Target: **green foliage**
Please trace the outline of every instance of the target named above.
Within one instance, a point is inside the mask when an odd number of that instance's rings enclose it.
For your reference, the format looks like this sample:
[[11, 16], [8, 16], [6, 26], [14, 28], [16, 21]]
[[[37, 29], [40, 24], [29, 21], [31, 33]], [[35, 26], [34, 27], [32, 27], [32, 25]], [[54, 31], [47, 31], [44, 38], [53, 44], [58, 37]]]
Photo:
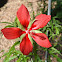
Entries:
[[48, 25], [46, 26], [42, 29], [39, 29], [44, 32], [46, 33], [44, 34], [47, 34], [47, 30], [49, 30], [49, 39], [51, 39], [51, 37], [53, 41], [56, 35], [57, 37], [59, 35], [61, 30], [62, 30], [61, 22], [58, 21], [60, 20], [56, 20], [55, 17], [52, 17], [52, 18]]
[[[52, 56], [56, 58], [58, 62], [61, 62], [62, 60], [62, 59], [58, 57], [57, 53], [61, 55], [62, 57], [62, 54], [59, 52], [61, 51], [59, 51], [53, 47], [52, 47], [50, 51], [49, 49], [49, 52]], [[57, 54], [54, 54], [55, 53]]]
[[[56, 43], [55, 40], [56, 38], [60, 33], [61, 32], [62, 26], [61, 26], [61, 22], [59, 22], [60, 21], [55, 19], [56, 18], [56, 16], [55, 17], [52, 17], [51, 21], [49, 23], [47, 26], [45, 26], [44, 28], [41, 28], [41, 29], [37, 29], [40, 30], [40, 31], [37, 31], [37, 30], [33, 30], [34, 32], [39, 33], [39, 32], [41, 33], [44, 32], [45, 34], [47, 34], [47, 29], [49, 31], [49, 40], [51, 40], [52, 41], [52, 43], [54, 43], [54, 44], [52, 44], [52, 47], [48, 49], [49, 54], [51, 54], [48, 57], [49, 60], [48, 61], [51, 62], [50, 56], [51, 57], [51, 55], [57, 59], [58, 62], [61, 62], [62, 61], [62, 59], [58, 57], [57, 53], [58, 54], [62, 56], [61, 51], [56, 49], [58, 47], [57, 45], [58, 44], [58, 41]], [[42, 47], [41, 49], [38, 49], [37, 46], [39, 46], [36, 43], [34, 43], [34, 49], [33, 49], [33, 53], [30, 53], [28, 56], [24, 55], [19, 50], [17, 50], [15, 48], [16, 45], [20, 44], [20, 42], [18, 41], [14, 43], [14, 45], [9, 49], [9, 51], [6, 53], [2, 57], [4, 57], [5, 56], [5, 59], [3, 60], [3, 62], [8, 62], [16, 58], [18, 58], [16, 62], [26, 62], [29, 61], [29, 60], [33, 62], [34, 61], [35, 62], [35, 61], [38, 61], [38, 62], [43, 62], [42, 59], [40, 59], [39, 55], [37, 54], [37, 51], [41, 50], [42, 51], [43, 50], [43, 51], [46, 51], [47, 49]], [[17, 16], [15, 20], [13, 23], [9, 23], [9, 22], [1, 22], [1, 23], [6, 23], [9, 24], [5, 28], [7, 28], [7, 27], [18, 27], [21, 28], [23, 31], [22, 26], [20, 25], [20, 22], [18, 21]], [[20, 37], [20, 41], [23, 39], [23, 37], [26, 35], [24, 34]], [[33, 45], [33, 41], [29, 34], [29, 37]], [[35, 60], [32, 59], [33, 54], [35, 56]], [[32, 23], [30, 23], [30, 25], [29, 25], [29, 29]], [[60, 45], [61, 48], [62, 46]], [[30, 60], [31, 57], [31, 60]], [[41, 32], [41, 31], [43, 31]], [[0, 53], [2, 53], [0, 52]], [[34, 21], [33, 21], [34, 22]], [[1, 57], [0, 57], [1, 58]]]
[[[46, 34], [47, 34], [47, 29], [49, 32], [49, 37], [48, 35], [50, 42], [51, 40], [52, 46], [52, 47], [48, 49], [49, 54], [48, 57], [48, 62], [52, 62], [50, 58], [52, 56], [56, 58], [58, 62], [61, 62], [62, 60], [59, 56], [58, 58], [58, 55], [62, 56], [61, 51], [62, 53], [62, 51], [57, 49], [58, 47], [61, 48], [62, 48], [61, 44], [59, 43], [62, 41], [56, 40], [57, 38], [60, 34], [62, 29], [61, 22], [58, 20], [56, 20], [56, 16], [54, 17], [52, 17], [51, 20], [47, 26], [45, 26], [42, 30], [42, 28], [40, 29], [38, 29]], [[44, 48], [40, 49], [45, 51], [48, 50]]]
[[13, 57], [13, 59], [17, 57], [17, 55], [12, 57], [9, 57], [14, 53], [15, 47], [15, 46], [19, 44], [21, 42], [17, 41], [19, 42], [15, 42], [13, 46], [9, 49], [9, 51], [2, 56], [2, 57], [6, 56], [4, 60], [2, 61], [5, 62], [9, 62]]
[[25, 62], [30, 58], [25, 56], [27, 55], [23, 55], [20, 51], [15, 49], [15, 46], [20, 44], [20, 41], [16, 41], [18, 42], [15, 42], [13, 46], [9, 49], [10, 50], [1, 57], [4, 57], [5, 55], [5, 60], [4, 58], [3, 62], [8, 62], [16, 58], [17, 58], [19, 59], [15, 62], [21, 62], [19, 61]]

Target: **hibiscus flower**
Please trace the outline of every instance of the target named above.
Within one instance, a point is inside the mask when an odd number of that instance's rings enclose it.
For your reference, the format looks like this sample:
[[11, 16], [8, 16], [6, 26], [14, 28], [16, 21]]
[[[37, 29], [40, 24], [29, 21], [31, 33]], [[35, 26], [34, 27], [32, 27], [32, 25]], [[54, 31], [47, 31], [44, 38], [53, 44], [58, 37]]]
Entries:
[[29, 37], [31, 36], [34, 41], [39, 45], [43, 47], [48, 48], [52, 46], [49, 41], [48, 37], [43, 33], [42, 33], [36, 29], [42, 28], [47, 25], [48, 22], [50, 21], [51, 17], [50, 15], [42, 14], [41, 14], [36, 17], [35, 16], [35, 21], [33, 22], [29, 28], [28, 30], [28, 27], [30, 23], [30, 16], [28, 11], [26, 7], [22, 4], [20, 8], [18, 9], [17, 13], [17, 17], [19, 20], [20, 24], [22, 24], [25, 29], [26, 30], [21, 30], [21, 29], [17, 27], [5, 28], [1, 30], [4, 36], [8, 39], [15, 39], [19, 37], [24, 34], [25, 34], [24, 38], [21, 40], [20, 47], [21, 52], [25, 55], [27, 55], [31, 52], [32, 52], [33, 47], [32, 42]]

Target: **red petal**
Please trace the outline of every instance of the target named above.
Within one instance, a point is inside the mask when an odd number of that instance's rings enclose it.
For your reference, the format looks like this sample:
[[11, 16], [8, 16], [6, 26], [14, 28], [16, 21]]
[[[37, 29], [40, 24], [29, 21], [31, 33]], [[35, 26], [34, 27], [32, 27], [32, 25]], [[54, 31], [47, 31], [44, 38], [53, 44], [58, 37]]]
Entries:
[[30, 21], [30, 16], [28, 11], [26, 7], [22, 4], [20, 8], [19, 8], [17, 12], [17, 16], [21, 24], [26, 28], [27, 28]]
[[51, 15], [42, 14], [38, 15], [35, 19], [37, 20], [32, 24], [31, 28], [33, 29], [37, 29], [42, 28], [47, 25], [47, 24], [51, 19]]
[[20, 48], [21, 52], [25, 55], [28, 55], [31, 51], [32, 53], [33, 46], [31, 42], [28, 37], [28, 34], [25, 35], [27, 36], [25, 36], [20, 44]]
[[22, 30], [18, 28], [13, 27], [11, 28], [5, 28], [1, 30], [4, 36], [8, 39], [14, 39], [19, 37], [25, 32], [23, 31]]
[[43, 33], [32, 33], [31, 35], [32, 37], [39, 46], [40, 44], [40, 46], [48, 48], [52, 46], [49, 41], [48, 37]]

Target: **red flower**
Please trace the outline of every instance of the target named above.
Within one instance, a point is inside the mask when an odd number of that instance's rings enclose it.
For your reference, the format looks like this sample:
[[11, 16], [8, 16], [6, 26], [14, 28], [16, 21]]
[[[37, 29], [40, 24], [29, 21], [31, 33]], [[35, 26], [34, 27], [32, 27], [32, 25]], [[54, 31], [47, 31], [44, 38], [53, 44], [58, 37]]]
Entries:
[[25, 55], [27, 55], [32, 51], [33, 47], [33, 46], [28, 36], [30, 35], [35, 41], [37, 44], [43, 47], [44, 47], [48, 48], [52, 46], [49, 41], [47, 36], [43, 33], [39, 33], [33, 32], [34, 29], [34, 31], [40, 28], [42, 28], [47, 25], [48, 22], [50, 21], [51, 17], [50, 15], [42, 14], [38, 15], [35, 19], [35, 20], [29, 29], [27, 28], [30, 22], [30, 16], [28, 11], [26, 7], [22, 4], [20, 8], [19, 8], [17, 12], [17, 16], [21, 24], [24, 26], [25, 30], [26, 31], [24, 31], [19, 28], [14, 27], [10, 28], [5, 28], [1, 30], [6, 38], [9, 39], [14, 39], [19, 37], [23, 34], [25, 33], [26, 34], [24, 38], [23, 38], [21, 43], [20, 44], [20, 48], [21, 52]]

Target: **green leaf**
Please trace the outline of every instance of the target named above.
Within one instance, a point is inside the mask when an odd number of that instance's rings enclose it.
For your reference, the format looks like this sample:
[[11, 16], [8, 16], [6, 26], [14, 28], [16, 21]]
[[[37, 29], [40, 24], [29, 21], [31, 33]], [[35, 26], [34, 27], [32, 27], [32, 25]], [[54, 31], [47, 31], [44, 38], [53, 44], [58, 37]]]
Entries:
[[52, 56], [56, 58], [58, 62], [62, 62], [62, 59], [57, 56], [58, 55], [52, 54], [50, 55], [54, 55]]
[[51, 50], [52, 53], [57, 53], [61, 55], [62, 57], [62, 54], [60, 53], [61, 52], [56, 49], [57, 48], [51, 47], [52, 52]]
[[9, 52], [5, 52], [7, 53], [4, 53], [2, 57], [6, 56], [6, 54], [7, 56]]
[[21, 54], [16, 62], [27, 62], [28, 58], [27, 56], [26, 58], [26, 55]]
[[18, 54], [22, 54], [21, 51], [17, 50], [13, 51]]
[[21, 54], [16, 62], [21, 62], [22, 55]]
[[52, 30], [49, 28], [46, 29], [50, 31], [50, 33], [52, 33]]
[[9, 49], [9, 52], [15, 50], [15, 46], [21, 43], [18, 41], [16, 42], [15, 42], [13, 46]]
[[51, 35], [49, 38], [49, 41], [52, 37]]
[[[52, 55], [53, 55], [53, 57], [55, 57], [56, 58], [58, 62], [62, 62], [62, 59], [60, 58], [55, 54], [54, 53], [55, 50], [56, 52], [55, 53], [59, 52], [58, 53], [61, 54], [60, 52], [61, 51], [59, 51], [53, 47], [52, 46], [52, 50], [49, 50], [49, 54]], [[61, 55], [61, 56], [62, 56], [62, 55]]]
[[9, 58], [4, 62], [9, 62], [11, 60], [16, 58], [18, 56], [13, 56]]
[[59, 28], [60, 27], [62, 27], [62, 26], [58, 24], [54, 25]]
[[59, 29], [56, 27], [55, 26], [56, 30], [56, 34], [59, 34]]
[[23, 62], [27, 62], [26, 57], [26, 55], [23, 55]]
[[0, 22], [0, 23], [4, 23], [11, 24], [13, 23], [7, 22]]
[[15, 26], [8, 25], [6, 26], [5, 27], [5, 28], [9, 27], [13, 27]]
[[2, 61], [4, 62], [8, 62], [5, 60], [9, 59], [12, 54], [12, 52], [9, 52], [6, 56], [4, 60]]
[[51, 28], [52, 32], [54, 27], [53, 24], [53, 23], [52, 23]]
[[1, 50], [0, 53], [5, 51], [3, 50]]
[[37, 56], [38, 62], [44, 62], [39, 58], [41, 57]]
[[43, 33], [46, 29], [46, 27], [43, 27]]

